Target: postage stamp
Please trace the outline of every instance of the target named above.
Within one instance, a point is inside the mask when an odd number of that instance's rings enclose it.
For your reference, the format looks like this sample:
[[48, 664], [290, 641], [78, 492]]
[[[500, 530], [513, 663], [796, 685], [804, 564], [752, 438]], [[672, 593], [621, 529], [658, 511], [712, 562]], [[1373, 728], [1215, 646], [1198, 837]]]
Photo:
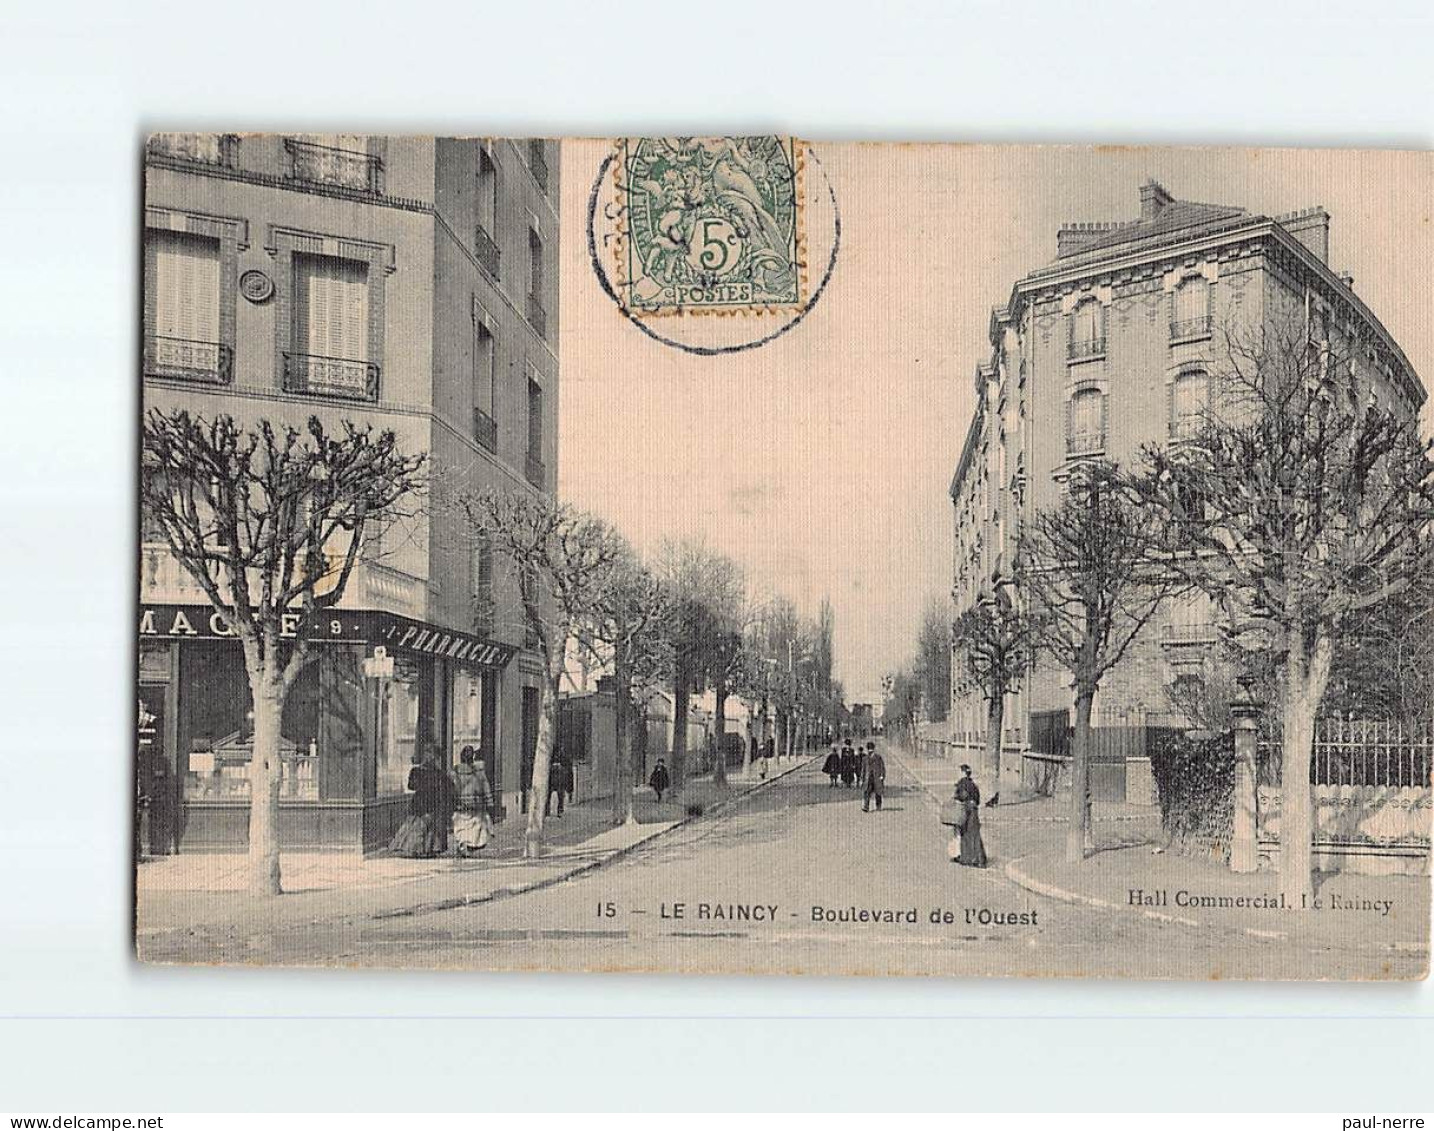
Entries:
[[620, 221], [615, 248], [618, 289], [627, 308], [639, 316], [773, 312], [800, 307], [807, 292], [803, 223], [803, 146], [790, 137], [630, 138], [620, 145], [620, 160], [614, 163]]

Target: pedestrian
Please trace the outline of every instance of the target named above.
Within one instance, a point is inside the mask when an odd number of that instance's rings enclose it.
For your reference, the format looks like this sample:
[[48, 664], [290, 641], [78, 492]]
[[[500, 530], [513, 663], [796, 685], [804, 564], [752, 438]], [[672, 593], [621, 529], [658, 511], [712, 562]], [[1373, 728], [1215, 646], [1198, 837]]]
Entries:
[[834, 788], [838, 785], [841, 769], [840, 755], [837, 744], [832, 743], [829, 754], [824, 761], [822, 769], [830, 778], [830, 787]]
[[456, 799], [453, 821], [453, 838], [459, 855], [469, 855], [484, 848], [491, 834], [492, 793], [484, 765], [478, 760], [476, 750], [471, 746], [465, 746], [460, 753], [460, 765], [455, 769]]
[[841, 754], [841, 779], [844, 786], [849, 788], [854, 784], [856, 776], [856, 758], [849, 739], [844, 744]]
[[875, 807], [879, 812], [882, 808], [886, 767], [883, 757], [877, 752], [874, 742], [868, 742], [864, 762], [863, 791], [863, 811], [869, 811], [871, 800], [875, 797]]
[[571, 798], [573, 791], [573, 771], [566, 759], [554, 757], [550, 766], [548, 796], [545, 805], [545, 816], [551, 813], [553, 796], [557, 798], [556, 816], [560, 817], [564, 814], [565, 801]]
[[866, 769], [868, 753], [867, 748], [862, 746], [859, 741], [856, 748], [857, 764], [857, 780], [864, 783], [866, 779]]
[[437, 749], [429, 744], [419, 764], [412, 766], [406, 785], [411, 792], [409, 815], [399, 827], [390, 844], [390, 849], [396, 854], [414, 858], [432, 857], [446, 851], [452, 812], [453, 786], [449, 776], [441, 767]]
[[655, 793], [657, 802], [661, 803], [663, 794], [670, 786], [670, 776], [663, 757], [659, 757], [649, 779], [649, 785]]
[[980, 790], [972, 778], [971, 766], [964, 764], [960, 767], [964, 777], [957, 781], [953, 798], [964, 806], [964, 823], [960, 829], [960, 851], [957, 862], [963, 865], [983, 868], [987, 866], [987, 857], [981, 835], [980, 820]]

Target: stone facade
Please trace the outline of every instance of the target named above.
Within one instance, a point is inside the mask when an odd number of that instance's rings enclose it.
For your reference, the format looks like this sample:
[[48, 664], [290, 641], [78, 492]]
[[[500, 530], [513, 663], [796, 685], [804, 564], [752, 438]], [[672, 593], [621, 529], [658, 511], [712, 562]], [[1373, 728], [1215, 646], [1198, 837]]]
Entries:
[[[1381, 402], [1416, 414], [1426, 392], [1399, 348], [1353, 290], [1327, 263], [1330, 216], [1320, 207], [1271, 218], [1238, 208], [1177, 200], [1158, 183], [1142, 185], [1138, 221], [1069, 224], [1059, 229], [1056, 260], [1020, 279], [990, 321], [991, 356], [974, 373], [976, 406], [951, 485], [955, 530], [954, 595], [958, 614], [992, 591], [1006, 575], [1023, 523], [1057, 502], [1074, 465], [1096, 457], [1128, 464], [1145, 445], [1178, 442], [1204, 408], [1217, 405], [1226, 331], [1304, 319], [1312, 340], [1369, 342], [1355, 362]], [[1196, 597], [1163, 608], [1101, 685], [1093, 721], [1098, 726], [1137, 726], [1180, 722], [1167, 690], [1176, 679], [1205, 672], [1216, 631], [1209, 605]], [[1032, 716], [1073, 706], [1068, 675], [1044, 657], [1007, 704], [1005, 746], [1016, 751], [1029, 744]], [[955, 739], [975, 745], [981, 742], [986, 707], [957, 657], [953, 665], [952, 712]]]

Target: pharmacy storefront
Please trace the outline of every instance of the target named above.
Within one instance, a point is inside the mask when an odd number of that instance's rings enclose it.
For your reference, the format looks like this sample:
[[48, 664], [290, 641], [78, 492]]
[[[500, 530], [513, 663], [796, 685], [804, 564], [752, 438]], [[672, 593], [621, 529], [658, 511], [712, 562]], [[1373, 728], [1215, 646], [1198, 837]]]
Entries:
[[[296, 614], [284, 632], [307, 632], [311, 643], [308, 661], [285, 704], [281, 734], [280, 844], [287, 850], [370, 851], [385, 846], [407, 811], [406, 780], [415, 758], [432, 743], [455, 765], [465, 745], [479, 751], [496, 791], [503, 790], [499, 719], [500, 681], [516, 649], [512, 645], [377, 610], [328, 610], [305, 628]], [[148, 797], [141, 849], [153, 855], [198, 851], [242, 851], [247, 847], [249, 767], [252, 756], [252, 705], [240, 646], [208, 606], [145, 605], [140, 608], [137, 792]]]

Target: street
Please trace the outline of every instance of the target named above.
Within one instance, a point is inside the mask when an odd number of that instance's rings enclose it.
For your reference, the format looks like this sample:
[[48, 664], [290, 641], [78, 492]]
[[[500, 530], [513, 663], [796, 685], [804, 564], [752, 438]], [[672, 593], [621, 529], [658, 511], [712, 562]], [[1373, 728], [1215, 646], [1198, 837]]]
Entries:
[[863, 814], [859, 790], [830, 786], [815, 763], [801, 767], [719, 815], [698, 819], [586, 874], [529, 893], [469, 906], [376, 919], [329, 921], [226, 941], [195, 936], [158, 941], [145, 948], [148, 960], [256, 962], [281, 964], [522, 970], [681, 971], [708, 973], [822, 973], [1225, 978], [1359, 975], [1412, 976], [1422, 959], [1349, 953], [1158, 922], [1132, 913], [1074, 905], [1032, 894], [1005, 877], [1008, 861], [1055, 845], [1064, 826], [1026, 804], [985, 810], [984, 831], [991, 867], [971, 870], [949, 862], [934, 799], [901, 758], [888, 752], [888, 792], [883, 810]]

